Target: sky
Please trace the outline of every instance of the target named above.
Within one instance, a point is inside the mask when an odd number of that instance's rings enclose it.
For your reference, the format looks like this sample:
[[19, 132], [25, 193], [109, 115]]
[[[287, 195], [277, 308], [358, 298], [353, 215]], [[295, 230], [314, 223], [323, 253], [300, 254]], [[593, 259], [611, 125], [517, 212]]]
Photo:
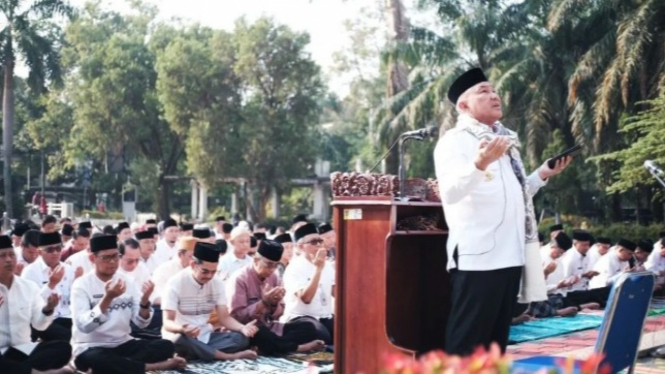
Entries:
[[[285, 24], [298, 31], [307, 31], [311, 37], [309, 49], [313, 59], [322, 67], [324, 73], [328, 73], [333, 62], [332, 57], [334, 52], [342, 50], [351, 40], [343, 25], [345, 20], [357, 18], [363, 7], [374, 7], [387, 0], [147, 0], [160, 8], [160, 18], [165, 19], [176, 17], [215, 28], [233, 29], [235, 20], [245, 15], [250, 21], [262, 16], [270, 16], [280, 23]], [[327, 74], [329, 88], [342, 96], [346, 93], [345, 80]], [[103, 0], [102, 3], [106, 8], [121, 11], [127, 10], [129, 5], [123, 0]], [[81, 6], [87, 1], [84, 0], [70, 0], [72, 5]]]

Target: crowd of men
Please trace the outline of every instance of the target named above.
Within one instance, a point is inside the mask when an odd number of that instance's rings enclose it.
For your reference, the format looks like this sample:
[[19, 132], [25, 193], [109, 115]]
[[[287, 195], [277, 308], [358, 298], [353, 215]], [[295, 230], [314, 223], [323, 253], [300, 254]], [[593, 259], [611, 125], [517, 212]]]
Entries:
[[648, 271], [653, 272], [656, 278], [655, 293], [662, 294], [665, 281], [665, 232], [660, 233], [660, 237], [656, 242], [646, 237], [637, 241], [621, 238], [614, 241], [606, 237], [596, 237], [584, 230], [572, 230], [572, 238], [565, 233], [562, 223], [549, 227], [549, 237], [545, 238], [541, 235], [541, 254], [543, 271], [546, 279], [548, 296], [547, 301], [519, 305], [514, 314], [513, 323], [520, 323], [535, 318], [542, 318], [558, 316], [572, 316], [581, 311], [586, 311], [605, 308], [612, 285], [625, 272]]
[[299, 214], [288, 229], [240, 221], [235, 225], [218, 216], [213, 227], [183, 223], [170, 219], [160, 222], [149, 220], [141, 224], [123, 222], [115, 226], [97, 227], [87, 221], [75, 223], [71, 220], [46, 216], [38, 227], [31, 222], [16, 223], [9, 234], [0, 236], [0, 367], [3, 373], [72, 373], [74, 369], [95, 374], [130, 374], [156, 370], [181, 369], [190, 361], [252, 359], [260, 355], [275, 355], [323, 350], [332, 346], [334, 339], [335, 233], [329, 223], [315, 225]]

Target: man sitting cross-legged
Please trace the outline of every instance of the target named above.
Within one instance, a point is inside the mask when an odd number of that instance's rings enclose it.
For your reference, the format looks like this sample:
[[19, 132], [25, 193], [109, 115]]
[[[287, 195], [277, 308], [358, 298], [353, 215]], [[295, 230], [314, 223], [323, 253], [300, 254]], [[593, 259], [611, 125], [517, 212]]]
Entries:
[[163, 370], [184, 368], [187, 362], [179, 357], [174, 357], [174, 347], [172, 342], [162, 339], [146, 341], [130, 337], [130, 320], [140, 328], [146, 328], [152, 317], [152, 310], [149, 299], [154, 287], [151, 281], [145, 284], [142, 291], [124, 275], [118, 273], [120, 256], [115, 236], [103, 235], [90, 240], [91, 259], [94, 263], [94, 269], [75, 281], [71, 291], [73, 327], [73, 345], [76, 367], [82, 371], [92, 370], [93, 374], [142, 374], [149, 370]]
[[54, 318], [54, 310], [58, 305], [60, 299], [56, 293], [51, 293], [45, 301], [42, 296], [38, 286], [29, 280], [22, 279], [14, 274], [17, 263], [17, 258], [11, 240], [8, 236], [0, 236], [0, 371], [4, 374], [13, 374], [36, 373], [40, 370], [44, 371], [54, 369], [59, 370], [53, 372], [71, 372], [63, 368], [71, 358], [71, 347], [68, 342], [60, 341], [43, 342], [38, 344], [31, 343], [31, 326], [38, 330], [45, 330]]
[[252, 340], [262, 354], [268, 355], [278, 353], [302, 352], [323, 349], [324, 343], [317, 330], [316, 320], [308, 319], [297, 319], [284, 324], [278, 322], [284, 311], [284, 301], [285, 291], [280, 278], [276, 273], [284, 250], [282, 244], [276, 241], [266, 239], [261, 241], [258, 247], [257, 253], [253, 258], [252, 264], [240, 270], [229, 280], [227, 285], [230, 299], [231, 315], [241, 322], [258, 321], [259, 331]]
[[[228, 360], [248, 358], [252, 359], [257, 357], [257, 353], [249, 349], [249, 340], [257, 331], [256, 320], [243, 325], [229, 315], [223, 282], [216, 275], [219, 255], [214, 244], [197, 242], [194, 248], [192, 261], [189, 268], [185, 268], [173, 276], [168, 282], [161, 295], [161, 306], [163, 313], [162, 336], [174, 342], [177, 353], [189, 359], [198, 359], [206, 361], [219, 360]], [[213, 310], [216, 310], [219, 324], [225, 328], [225, 332], [216, 332], [208, 321]]]

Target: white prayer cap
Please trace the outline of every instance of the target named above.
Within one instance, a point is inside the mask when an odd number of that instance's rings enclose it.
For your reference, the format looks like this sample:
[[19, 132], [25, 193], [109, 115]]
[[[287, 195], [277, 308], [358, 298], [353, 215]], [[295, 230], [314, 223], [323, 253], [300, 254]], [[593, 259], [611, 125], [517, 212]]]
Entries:
[[239, 225], [232, 230], [230, 235], [230, 239], [231, 241], [244, 234], [246, 234], [250, 236], [252, 235], [251, 231], [249, 229]]
[[130, 226], [130, 228], [133, 232], [133, 230], [138, 230], [140, 226], [141, 225], [137, 222], [133, 222]]

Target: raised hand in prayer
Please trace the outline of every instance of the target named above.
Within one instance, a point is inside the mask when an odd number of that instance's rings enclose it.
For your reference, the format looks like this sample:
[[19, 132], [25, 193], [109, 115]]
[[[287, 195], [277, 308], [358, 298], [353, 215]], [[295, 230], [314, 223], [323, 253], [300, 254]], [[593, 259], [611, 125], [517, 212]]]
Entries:
[[15, 268], [15, 272], [14, 270], [15, 275], [20, 276], [25, 266], [23, 263], [17, 263], [16, 267]]
[[45, 308], [44, 306], [44, 311], [49, 312], [53, 311], [55, 307], [59, 304], [60, 298], [58, 294], [54, 293], [53, 293], [47, 298], [47, 302]]
[[199, 327], [192, 327], [187, 324], [183, 324], [181, 334], [182, 334], [188, 337], [195, 339], [199, 336], [201, 331]]
[[148, 301], [151, 295], [154, 290], [155, 285], [152, 281], [148, 280], [143, 284], [142, 289], [142, 299], [144, 303]]
[[266, 284], [263, 290], [263, 298], [264, 302], [268, 303], [268, 304], [273, 306], [278, 304], [283, 298], [285, 294], [285, 289], [282, 287], [277, 287], [271, 288], [269, 284]]
[[106, 294], [111, 300], [116, 298], [123, 294], [125, 292], [126, 288], [125, 282], [121, 279], [119, 278], [115, 284], [113, 280], [108, 281], [105, 285], [105, 290]]
[[76, 268], [75, 273], [75, 279], [81, 277], [84, 273], [84, 269], [80, 266]]
[[258, 328], [256, 325], [257, 322], [258, 321], [254, 320], [249, 323], [243, 326], [240, 331], [242, 334], [249, 338], [252, 338], [258, 332]]
[[488, 142], [487, 140], [482, 140], [479, 146], [478, 156], [477, 157], [475, 163], [476, 168], [483, 171], [492, 163], [496, 161], [506, 153], [510, 145], [510, 141], [508, 137], [504, 136], [498, 136]]
[[53, 289], [54, 288], [58, 285], [64, 276], [65, 272], [65, 268], [63, 266], [59, 265], [54, 269], [50, 269], [49, 272], [49, 280], [48, 284], [49, 288]]
[[327, 256], [327, 250], [324, 248], [319, 248], [315, 256], [313, 263], [317, 268], [322, 269], [325, 264], [325, 263]]

